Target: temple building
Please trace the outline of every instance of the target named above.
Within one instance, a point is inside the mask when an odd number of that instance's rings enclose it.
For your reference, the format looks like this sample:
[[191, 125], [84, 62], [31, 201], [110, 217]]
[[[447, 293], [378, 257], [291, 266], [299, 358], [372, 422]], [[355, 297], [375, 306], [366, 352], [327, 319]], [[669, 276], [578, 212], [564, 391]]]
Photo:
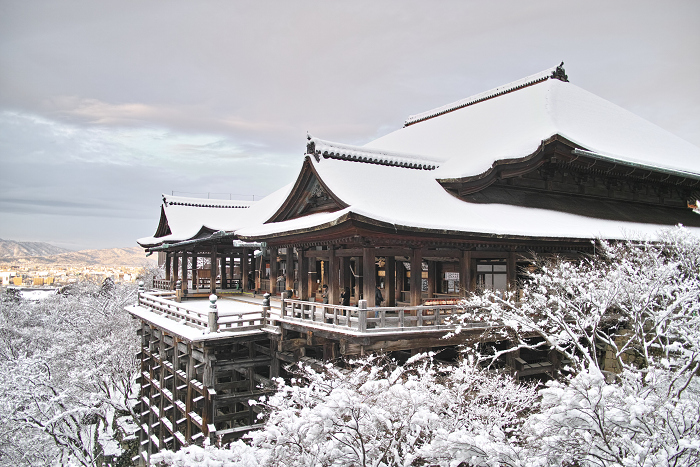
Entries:
[[[387, 306], [402, 304], [418, 305], [428, 300], [451, 299], [479, 289], [517, 290], [519, 271], [527, 269], [534, 254], [558, 254], [571, 257], [594, 252], [593, 240], [649, 236], [665, 226], [680, 224], [693, 228], [700, 227], [700, 216], [694, 211], [700, 194], [700, 149], [629, 112], [570, 83], [562, 65], [537, 74], [406, 119], [402, 128], [360, 147], [308, 137], [306, 155], [296, 182], [256, 202], [209, 200], [164, 196], [159, 226], [154, 236], [138, 240], [143, 247], [167, 257], [169, 285], [183, 277], [181, 288], [200, 289], [204, 283], [211, 291], [236, 287], [274, 293], [289, 289], [294, 297], [304, 300], [319, 298], [322, 285], [328, 285], [330, 303], [339, 303], [341, 292], [348, 286], [354, 304], [361, 297], [374, 307], [377, 285]], [[191, 258], [207, 258], [207, 269], [198, 270]]]
[[[372, 352], [389, 352], [400, 359], [428, 349], [440, 350], [439, 358], [454, 359], [459, 345], [487, 345], [510, 350], [499, 364], [516, 378], [555, 377], [565, 363], [557, 352], [518, 350], [497, 331], [501, 328], [478, 319], [460, 325], [461, 333], [445, 336], [456, 328], [450, 317], [462, 311], [458, 301], [468, 293], [485, 289], [500, 291], [517, 301], [520, 281], [534, 267], [533, 256], [561, 255], [572, 259], [595, 253], [596, 239], [650, 238], [661, 228], [682, 224], [700, 234], [700, 149], [617, 106], [571, 84], [561, 66], [409, 118], [400, 129], [360, 147], [307, 136], [305, 156], [295, 182], [256, 202], [213, 200], [164, 195], [156, 234], [137, 241], [165, 265], [165, 278], [155, 281], [153, 290], [141, 289], [137, 304], [126, 308], [140, 322], [141, 350], [139, 456], [141, 464], [149, 464], [151, 453], [205, 441], [224, 443], [259, 426], [254, 399], [274, 391], [273, 378], [286, 375], [283, 363], [304, 362], [309, 365]], [[277, 298], [273, 305], [252, 295], [266, 292]]]

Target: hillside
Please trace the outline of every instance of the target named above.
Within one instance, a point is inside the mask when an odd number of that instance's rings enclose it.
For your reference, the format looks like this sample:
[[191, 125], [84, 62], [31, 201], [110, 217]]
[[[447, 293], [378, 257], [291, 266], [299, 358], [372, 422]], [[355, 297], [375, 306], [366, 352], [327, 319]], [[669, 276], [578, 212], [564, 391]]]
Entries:
[[0, 239], [0, 258], [25, 257], [29, 256], [36, 257], [41, 257], [72, 252], [70, 250], [52, 245], [48, 243], [40, 242], [27, 242], [7, 240]]
[[80, 265], [91, 266], [125, 266], [140, 267], [149, 264], [154, 265], [156, 261], [155, 256], [146, 257], [143, 249], [139, 247], [132, 247], [128, 248], [118, 248], [89, 250], [85, 250], [74, 252], [62, 249], [63, 251], [58, 254], [53, 254], [41, 256], [38, 255], [34, 256], [30, 255], [9, 257], [0, 257], [0, 264], [25, 264], [30, 263], [38, 265], [67, 265], [76, 266]]

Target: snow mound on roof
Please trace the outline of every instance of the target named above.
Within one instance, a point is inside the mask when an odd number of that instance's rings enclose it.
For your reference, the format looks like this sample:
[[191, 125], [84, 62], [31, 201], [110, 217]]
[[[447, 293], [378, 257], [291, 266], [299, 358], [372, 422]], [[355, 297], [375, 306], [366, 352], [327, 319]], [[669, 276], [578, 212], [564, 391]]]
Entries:
[[700, 148], [693, 145], [624, 109], [570, 83], [554, 79], [548, 80], [466, 107], [402, 128], [365, 145], [367, 149], [390, 151], [397, 153], [408, 152], [426, 157], [440, 158], [445, 160], [434, 173], [435, 178], [448, 179], [475, 176], [487, 171], [495, 161], [525, 157], [535, 152], [544, 140], [558, 134], [588, 150], [614, 156], [624, 162], [639, 163], [652, 167], [700, 174]]

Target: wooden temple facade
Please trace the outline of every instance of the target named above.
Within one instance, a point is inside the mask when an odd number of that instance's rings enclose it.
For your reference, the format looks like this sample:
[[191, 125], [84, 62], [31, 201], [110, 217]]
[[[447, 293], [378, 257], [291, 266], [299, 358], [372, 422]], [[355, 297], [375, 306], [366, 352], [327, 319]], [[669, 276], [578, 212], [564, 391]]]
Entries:
[[[644, 237], [665, 226], [681, 224], [700, 231], [697, 201], [700, 197], [700, 150], [570, 84], [561, 66], [480, 95], [409, 118], [404, 127], [361, 148], [308, 137], [306, 156], [295, 183], [242, 210], [228, 209], [229, 205], [195, 206], [197, 202], [165, 202], [156, 236], [139, 240], [140, 245], [162, 256], [166, 278], [155, 285], [170, 296], [148, 291], [130, 312], [142, 321], [142, 444], [144, 454], [165, 447], [174, 449], [210, 436], [229, 440], [255, 425], [254, 409], [246, 401], [271, 390], [270, 379], [284, 374], [284, 365], [305, 359], [313, 363], [372, 352], [414, 353], [431, 349], [448, 349], [444, 355], [454, 355], [454, 346], [488, 341], [503, 348], [509, 347], [477, 322], [450, 340], [443, 339], [460, 298], [483, 289], [500, 291], [517, 301], [519, 285], [534, 267], [533, 258], [551, 255], [578, 258], [595, 253], [596, 238], [617, 240], [630, 234]], [[267, 292], [276, 299], [270, 309], [228, 315], [226, 329], [211, 337], [218, 324], [187, 305], [199, 296], [251, 296]], [[503, 364], [518, 377], [556, 373], [562, 363], [557, 355], [512, 352]], [[530, 104], [544, 100], [550, 113], [557, 98], [563, 103], [544, 125], [536, 122]], [[343, 306], [341, 294], [349, 290], [351, 302]], [[190, 217], [196, 225], [177, 231]], [[463, 132], [453, 133], [458, 124], [466, 125]], [[195, 337], [186, 328], [200, 330]]]

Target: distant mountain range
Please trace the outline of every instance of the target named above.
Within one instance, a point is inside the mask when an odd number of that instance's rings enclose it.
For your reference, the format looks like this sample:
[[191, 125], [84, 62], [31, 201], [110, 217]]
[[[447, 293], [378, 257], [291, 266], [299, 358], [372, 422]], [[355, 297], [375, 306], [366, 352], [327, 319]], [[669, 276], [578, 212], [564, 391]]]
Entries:
[[0, 239], [0, 258], [13, 257], [40, 256], [46, 256], [70, 252], [70, 250], [52, 245], [48, 243], [40, 242], [20, 242]]
[[154, 265], [156, 261], [155, 256], [146, 257], [143, 249], [138, 247], [72, 251], [41, 242], [19, 242], [0, 239], [0, 264], [18, 264], [31, 263], [39, 265], [50, 265], [125, 266], [139, 267], [148, 264]]

